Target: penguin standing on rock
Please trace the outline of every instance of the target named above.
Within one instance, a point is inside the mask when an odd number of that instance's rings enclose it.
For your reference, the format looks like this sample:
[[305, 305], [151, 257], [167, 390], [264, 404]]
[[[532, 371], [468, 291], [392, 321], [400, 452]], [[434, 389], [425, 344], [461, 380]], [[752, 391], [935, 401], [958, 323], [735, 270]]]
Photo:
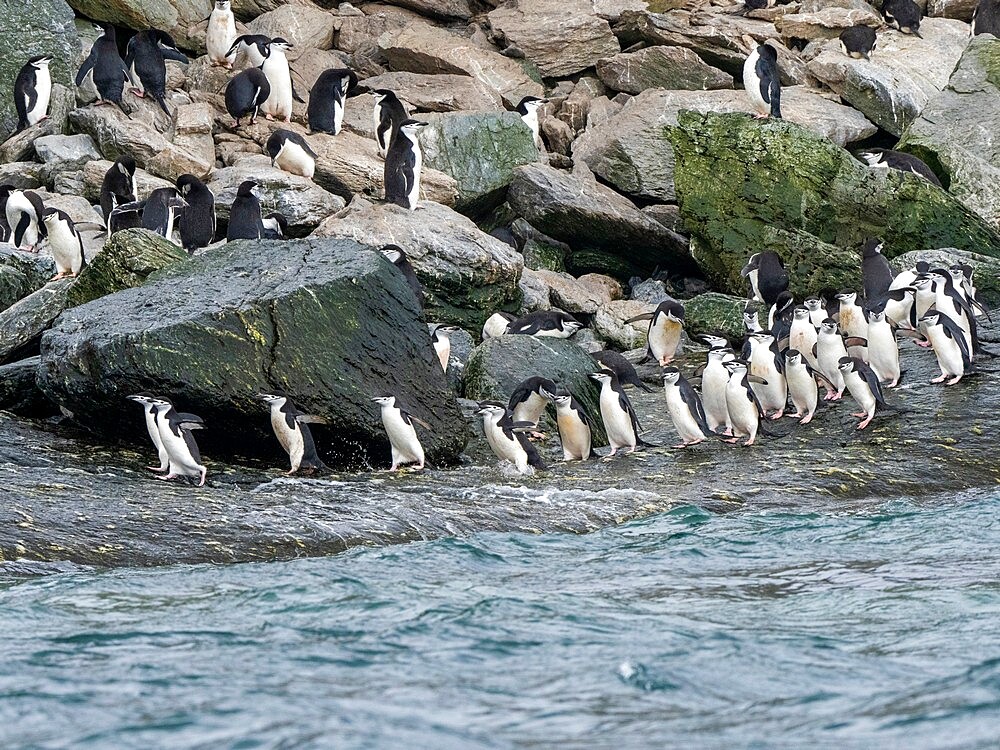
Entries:
[[702, 442], [710, 432], [701, 399], [691, 385], [677, 367], [669, 367], [664, 370], [663, 378], [666, 401], [669, 414], [682, 442], [673, 448], [685, 448]]
[[357, 85], [357, 77], [350, 69], [330, 69], [323, 72], [317, 79], [311, 90], [307, 110], [307, 119], [310, 131], [316, 133], [320, 132], [336, 135], [342, 130], [346, 99], [351, 89]]
[[817, 332], [810, 318], [810, 312], [806, 306], [797, 306], [793, 312], [793, 317], [789, 332], [789, 348], [797, 350], [805, 359], [810, 366], [815, 368], [816, 360], [813, 352], [817, 338]]
[[972, 355], [962, 330], [956, 322], [947, 315], [931, 307], [919, 321], [932, 346], [941, 370], [941, 375], [933, 379], [932, 383], [946, 382], [948, 386], [957, 384], [972, 366]]
[[419, 197], [422, 162], [422, 153], [417, 134], [428, 124], [412, 120], [406, 120], [400, 126], [398, 131], [393, 139], [385, 158], [384, 175], [385, 200], [390, 203], [394, 203], [412, 211], [417, 208]]
[[236, 37], [227, 52], [227, 57], [234, 58], [242, 51], [252, 67], [260, 68], [267, 56], [268, 52], [267, 47], [272, 41], [268, 36], [259, 35], [243, 35]]
[[842, 373], [847, 388], [851, 395], [861, 408], [862, 412], [852, 413], [852, 416], [862, 418], [856, 429], [863, 430], [869, 425], [879, 407], [884, 407], [888, 406], [884, 399], [878, 377], [865, 362], [856, 358], [845, 357], [840, 360], [839, 368]]
[[243, 117], [250, 116], [250, 125], [254, 124], [262, 106], [270, 95], [271, 89], [267, 76], [258, 68], [249, 68], [236, 75], [228, 84], [225, 91], [225, 103], [227, 111], [234, 119], [234, 128], [238, 128]]
[[296, 94], [292, 83], [289, 65], [285, 54], [286, 50], [292, 48], [292, 44], [280, 37], [271, 40], [266, 47], [264, 60], [260, 68], [265, 75], [270, 85], [270, 92], [261, 107], [267, 120], [278, 119], [290, 123], [294, 99], [302, 101]]
[[376, 143], [380, 155], [385, 158], [392, 142], [401, 125], [409, 119], [407, 111], [394, 92], [387, 89], [378, 89], [373, 91], [375, 102], [373, 113]]
[[751, 293], [752, 299], [770, 306], [775, 304], [779, 295], [788, 289], [789, 283], [789, 278], [780, 257], [774, 251], [762, 251], [751, 256], [746, 264], [741, 270], [741, 276], [748, 279], [751, 286]]
[[883, 0], [882, 12], [887, 24], [896, 28], [904, 34], [911, 34], [921, 39], [919, 28], [921, 20], [921, 12], [919, 6], [912, 0]]
[[56, 280], [69, 277], [76, 277], [86, 265], [82, 238], [77, 231], [73, 221], [65, 212], [49, 206], [43, 210], [43, 219], [47, 232], [51, 252], [58, 273], [50, 280]]
[[760, 427], [763, 411], [751, 386], [751, 379], [745, 361], [736, 359], [725, 363], [731, 374], [726, 389], [728, 411], [732, 428], [732, 439], [725, 441], [735, 443], [741, 437], [746, 437], [745, 446], [753, 445]]
[[766, 333], [755, 333], [749, 338], [750, 346], [749, 372], [760, 380], [750, 382], [760, 406], [763, 416], [778, 419], [782, 417], [787, 403], [787, 385], [783, 370], [784, 364], [773, 335]]
[[887, 387], [895, 387], [899, 382], [901, 375], [898, 346], [893, 328], [884, 310], [870, 310], [868, 322], [868, 363], [878, 376], [881, 382]]
[[829, 316], [826, 310], [825, 304], [822, 299], [816, 297], [806, 298], [803, 304], [809, 312], [809, 319], [815, 329], [819, 329], [822, 324]]
[[227, 234], [227, 242], [239, 239], [260, 239], [263, 231], [260, 202], [254, 193], [257, 183], [251, 179], [240, 184], [231, 208]]
[[424, 468], [425, 459], [424, 452], [415, 431], [414, 422], [430, 431], [430, 426], [425, 422], [409, 414], [399, 403], [394, 395], [371, 398], [381, 409], [381, 418], [391, 446], [392, 464], [389, 471], [395, 471], [402, 465], [416, 462], [418, 471]]
[[265, 150], [271, 158], [271, 165], [289, 173], [312, 179], [315, 173], [315, 164], [317, 155], [302, 136], [292, 131], [283, 129], [276, 129], [267, 140]]
[[412, 265], [408, 259], [404, 250], [397, 245], [389, 244], [380, 248], [380, 252], [388, 261], [392, 263], [399, 269], [406, 279], [407, 283], [414, 293], [416, 299], [421, 309], [423, 309], [423, 287], [417, 276], [415, 271]]
[[180, 216], [187, 207], [186, 201], [178, 196], [176, 188], [170, 187], [153, 190], [142, 206], [142, 228], [155, 232], [173, 242], [173, 232]]
[[796, 410], [792, 417], [799, 419], [799, 424], [806, 424], [811, 421], [818, 406], [818, 386], [813, 369], [797, 349], [787, 349], [784, 354], [784, 373], [791, 401]]
[[543, 388], [541, 394], [555, 405], [557, 417], [557, 427], [559, 432], [564, 462], [579, 460], [586, 460], [597, 455], [593, 450], [592, 443], [592, 430], [589, 418], [583, 408], [572, 395], [567, 393], [559, 394], [553, 393]]
[[231, 0], [215, 0], [214, 7], [209, 17], [208, 26], [206, 30], [206, 48], [209, 59], [213, 66], [221, 66], [231, 70], [236, 56], [235, 52], [229, 54], [236, 38], [236, 32], [235, 19], [231, 9]]
[[669, 364], [675, 357], [683, 330], [684, 318], [684, 308], [682, 304], [674, 300], [668, 300], [659, 304], [653, 312], [636, 316], [625, 321], [629, 323], [648, 320], [649, 324], [647, 332], [647, 359], [652, 359], [662, 366]]
[[11, 190], [5, 205], [5, 211], [7, 222], [11, 230], [11, 242], [15, 248], [29, 252], [38, 252], [40, 241], [47, 236], [47, 229], [43, 220], [44, 206], [40, 196], [31, 191]]
[[41, 55], [29, 59], [19, 72], [14, 85], [14, 102], [18, 117], [18, 132], [47, 118], [51, 93], [52, 83], [49, 65], [53, 58], [49, 55]]
[[166, 69], [165, 60], [169, 59], [186, 64], [190, 61], [178, 50], [174, 41], [170, 35], [158, 29], [150, 29], [136, 34], [129, 40], [126, 51], [125, 63], [133, 93], [142, 99], [147, 92], [167, 115], [172, 115], [166, 103]]
[[159, 467], [147, 466], [148, 470], [160, 473], [167, 472], [169, 468], [169, 457], [162, 440], [157, 422], [157, 410], [154, 404], [155, 399], [151, 393], [144, 393], [129, 395], [127, 399], [138, 403], [143, 407], [148, 434], [157, 451], [160, 462]]
[[163, 480], [170, 480], [180, 476], [191, 477], [199, 477], [198, 487], [205, 484], [207, 469], [203, 464], [197, 444], [192, 434], [193, 430], [204, 429], [204, 421], [196, 415], [185, 413], [178, 413], [168, 399], [161, 397], [153, 397], [152, 403], [156, 413], [156, 423], [161, 441], [168, 457], [168, 473], [157, 478]]
[[736, 358], [729, 348], [714, 348], [709, 350], [705, 367], [702, 373], [701, 397], [706, 419], [707, 426], [712, 433], [720, 433], [731, 436], [732, 430], [726, 400], [726, 388], [728, 384], [730, 375], [729, 371], [726, 367], [726, 363]]
[[525, 315], [510, 322], [505, 333], [513, 335], [530, 335], [538, 337], [569, 338], [584, 326], [571, 315], [558, 310], [541, 311], [539, 310]]
[[596, 352], [592, 352], [590, 356], [604, 369], [614, 373], [622, 385], [633, 385], [647, 392], [653, 392], [639, 377], [631, 362], [618, 352], [611, 350], [603, 350]]
[[513, 464], [519, 473], [524, 474], [532, 473], [532, 469], [542, 470], [546, 468], [537, 450], [522, 432], [531, 428], [532, 424], [515, 422], [509, 410], [502, 404], [494, 402], [484, 402], [479, 405], [477, 413], [483, 417], [484, 434], [492, 450], [497, 457]]
[[117, 206], [138, 201], [138, 195], [136, 177], [136, 162], [131, 156], [125, 155], [115, 161], [111, 168], [107, 171], [103, 179], [100, 194], [100, 205], [107, 226], [112, 212]]
[[179, 194], [187, 202], [187, 208], [181, 213], [178, 226], [182, 247], [192, 255], [197, 249], [210, 245], [214, 240], [217, 228], [216, 223], [215, 198], [213, 193], [202, 181], [192, 174], [184, 174], [179, 177], [176, 184]]
[[781, 118], [780, 102], [781, 90], [779, 72], [777, 64], [777, 52], [774, 47], [766, 44], [759, 44], [751, 52], [744, 64], [743, 71], [743, 83], [758, 119], [765, 119], [769, 117]]
[[589, 375], [600, 384], [601, 388], [599, 401], [602, 418], [611, 449], [605, 460], [611, 459], [619, 449], [626, 449], [627, 454], [634, 453], [638, 445], [652, 447], [638, 436], [642, 429], [629, 398], [613, 373], [602, 371]]
[[271, 425], [280, 444], [289, 456], [291, 469], [286, 474], [291, 475], [296, 473], [301, 469], [304, 473], [311, 474], [317, 471], [327, 471], [328, 467], [319, 458], [308, 423], [328, 424], [325, 418], [300, 412], [286, 395], [281, 393], [262, 393], [256, 397], [269, 405]]
[[285, 216], [279, 212], [273, 212], [262, 218], [261, 239], [284, 240], [288, 235], [288, 222]]
[[888, 262], [882, 252], [884, 243], [876, 239], [870, 238], [865, 241], [862, 251], [862, 272], [865, 300], [870, 302], [880, 298], [888, 292], [893, 281], [894, 276]]
[[855, 59], [869, 59], [877, 44], [877, 36], [875, 30], [868, 26], [862, 25], [856, 25], [845, 29], [840, 33], [839, 38], [844, 54]]
[[541, 140], [538, 112], [549, 100], [526, 95], [517, 105], [516, 110], [524, 123], [528, 126], [532, 133], [536, 147], [540, 150], [544, 149], [542, 139]]
[[114, 103], [128, 116], [122, 101], [125, 80], [128, 73], [125, 63], [119, 54], [115, 28], [111, 23], [101, 22], [96, 25], [102, 30], [102, 34], [94, 43], [88, 56], [79, 69], [75, 81], [78, 87], [82, 85], [87, 76], [91, 75], [99, 97], [97, 104]]

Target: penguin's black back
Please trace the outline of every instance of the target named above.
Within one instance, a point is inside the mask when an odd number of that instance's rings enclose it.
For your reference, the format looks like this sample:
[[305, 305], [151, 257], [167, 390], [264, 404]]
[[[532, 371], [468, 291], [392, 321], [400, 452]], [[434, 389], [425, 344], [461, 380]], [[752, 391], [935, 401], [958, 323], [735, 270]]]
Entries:
[[840, 39], [848, 53], [860, 53], [867, 55], [874, 49], [877, 37], [875, 30], [870, 27], [862, 25], [856, 25], [843, 30], [840, 35]]
[[210, 189], [202, 182], [190, 175], [191, 181], [187, 183], [189, 188], [183, 197], [188, 204], [188, 208], [181, 213], [178, 224], [178, 228], [183, 247], [190, 253], [211, 243], [214, 239], [216, 227], [215, 214], [215, 199]]
[[168, 201], [176, 196], [175, 188], [158, 188], [150, 193], [143, 210], [141, 224], [142, 228], [164, 234], [168, 223], [169, 214]]
[[18, 114], [18, 131], [22, 130], [28, 126], [27, 113], [37, 104], [38, 93], [36, 87], [36, 70], [30, 62], [22, 67], [16, 78], [14, 86], [14, 93], [15, 107]]
[[410, 192], [416, 179], [416, 152], [410, 139], [396, 134], [392, 139], [385, 159], [384, 176], [385, 198], [387, 202], [392, 203], [408, 208]]
[[[335, 121], [334, 112], [337, 101], [342, 106], [351, 88], [356, 85], [357, 77], [353, 72], [345, 68], [338, 68], [325, 70], [316, 81], [311, 90], [307, 112], [307, 116], [309, 127], [312, 132], [322, 132], [335, 134]], [[349, 78], [348, 90], [343, 90], [342, 83], [345, 77]]]
[[992, 34], [1000, 39], [1000, 0], [980, 0], [973, 16], [973, 35], [986, 34]]
[[[225, 93], [225, 102], [228, 113], [235, 119], [239, 119], [252, 113], [266, 100], [270, 93], [270, 85], [265, 74], [259, 68], [249, 68], [236, 75], [227, 86]], [[260, 93], [256, 94], [259, 88]]]
[[260, 204], [257, 198], [253, 195], [243, 196], [237, 195], [232, 205], [227, 233], [227, 241], [239, 239], [258, 239], [262, 237], [263, 228]]

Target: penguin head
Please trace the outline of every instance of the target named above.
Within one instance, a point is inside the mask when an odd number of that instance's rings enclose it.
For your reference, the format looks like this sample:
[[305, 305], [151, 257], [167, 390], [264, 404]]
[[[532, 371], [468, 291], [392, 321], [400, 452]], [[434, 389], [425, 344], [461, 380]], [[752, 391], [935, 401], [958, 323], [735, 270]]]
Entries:
[[669, 320], [683, 324], [685, 316], [685, 311], [682, 304], [674, 300], [669, 300], [660, 304], [655, 311], [654, 317], [663, 313]]
[[855, 363], [853, 359], [845, 356], [840, 359], [838, 363], [838, 369], [845, 373], [854, 371], [856, 368]]
[[778, 312], [781, 312], [794, 305], [794, 298], [792, 294], [786, 290], [779, 293], [775, 301], [775, 307]]
[[868, 311], [868, 315], [869, 323], [880, 323], [884, 322], [886, 318], [885, 316], [884, 307], [880, 309], [872, 309]]
[[229, 9], [231, 4], [231, 0], [215, 0], [215, 8], [221, 11], [225, 11]]
[[515, 110], [523, 115], [536, 111], [548, 103], [547, 99], [530, 96], [525, 96], [520, 101], [516, 107]]
[[148, 392], [141, 392], [139, 393], [130, 395], [126, 397], [129, 400], [145, 405], [150, 405], [154, 398], [152, 394]]
[[125, 155], [116, 160], [115, 167], [123, 174], [131, 178], [135, 173], [137, 166], [134, 158], [128, 155]]
[[614, 376], [613, 374], [607, 371], [601, 371], [593, 373], [588, 376], [603, 386], [611, 383]]
[[785, 363], [788, 365], [799, 365], [802, 361], [802, 355], [797, 349], [789, 349], [785, 351]]
[[248, 197], [255, 196], [254, 190], [259, 184], [253, 180], [247, 180], [240, 184], [237, 193], [238, 197]]
[[46, 226], [50, 227], [60, 221], [66, 221], [70, 218], [65, 213], [53, 207], [49, 206], [44, 208], [42, 214], [42, 219]]
[[28, 62], [34, 69], [46, 69], [54, 58], [50, 55], [41, 55], [30, 58]]
[[740, 273], [742, 277], [746, 277], [754, 270], [759, 269], [760, 258], [761, 254], [759, 253], [754, 253], [748, 260], [744, 267], [742, 268]]
[[559, 403], [558, 399], [561, 397], [557, 392], [555, 388], [548, 388], [544, 385], [540, 385], [538, 389], [538, 394], [543, 398], [551, 402]]
[[917, 290], [922, 291], [928, 290], [932, 288], [935, 281], [933, 274], [923, 274], [914, 279], [913, 285]]
[[372, 91], [374, 97], [377, 104], [382, 103], [385, 99], [393, 100], [397, 98], [393, 91], [386, 89], [377, 89]]
[[809, 308], [804, 305], [799, 305], [794, 308], [793, 313], [793, 318], [796, 320], [805, 320], [809, 319], [810, 313]]
[[428, 123], [410, 119], [403, 121], [400, 126], [400, 131], [413, 138], [415, 138], [423, 128], [427, 127]]
[[724, 364], [731, 374], [730, 376], [741, 377], [747, 373], [748, 365], [744, 360], [738, 359], [734, 359]]
[[255, 398], [264, 402], [270, 405], [282, 406], [287, 400], [287, 396], [286, 396], [280, 392], [263, 392], [256, 395]]
[[713, 334], [704, 334], [698, 337], [707, 344], [711, 350], [728, 347], [729, 343], [725, 337]]
[[809, 312], [821, 310], [822, 306], [822, 301], [818, 298], [814, 297], [810, 297], [804, 301], [804, 305]]
[[389, 407], [391, 408], [396, 406], [396, 397], [393, 395], [386, 395], [388, 396], [372, 397], [371, 401], [383, 407]]
[[202, 182], [197, 177], [191, 174], [183, 174], [176, 180], [176, 187], [179, 193], [183, 196], [187, 196], [193, 188]]
[[925, 312], [918, 322], [929, 326], [937, 325], [940, 321], [941, 314], [935, 309], [931, 308]]
[[856, 293], [848, 290], [844, 290], [836, 295], [836, 299], [840, 301], [842, 305], [851, 305], [855, 303], [857, 297]]
[[158, 411], [166, 411], [171, 408], [173, 408], [173, 404], [168, 398], [160, 396], [150, 396], [147, 402], [148, 404]]
[[487, 401], [485, 402], [480, 402], [476, 413], [485, 417], [486, 416], [501, 418], [506, 414], [507, 408], [503, 403]]
[[379, 252], [391, 263], [396, 264], [406, 259], [406, 254], [398, 245], [390, 244], [382, 247]]
[[708, 355], [708, 359], [711, 361], [720, 362], [724, 363], [727, 359], [733, 355], [732, 349], [728, 347], [717, 347], [709, 350]]
[[269, 45], [269, 49], [277, 49], [283, 51], [293, 48], [294, 45], [290, 42], [281, 37], [276, 37], [271, 39]]
[[449, 340], [451, 334], [457, 331], [459, 327], [441, 324], [436, 324], [432, 331], [432, 338], [435, 342], [441, 340]]
[[663, 369], [662, 374], [662, 378], [665, 386], [672, 385], [676, 385], [679, 381], [681, 377], [681, 374], [679, 369], [675, 367], [668, 367]]
[[953, 265], [947, 271], [952, 280], [956, 283], [961, 283], [965, 278], [965, 273], [961, 266]]
[[869, 238], [865, 240], [863, 248], [863, 258], [867, 259], [881, 254], [884, 244], [882, 241], [874, 238]]
[[821, 332], [829, 334], [836, 334], [838, 331], [838, 324], [831, 318], [827, 318], [822, 321], [820, 328]]
[[770, 346], [775, 340], [773, 335], [765, 331], [758, 332], [755, 332], [750, 335], [750, 340], [758, 345], [766, 348]]

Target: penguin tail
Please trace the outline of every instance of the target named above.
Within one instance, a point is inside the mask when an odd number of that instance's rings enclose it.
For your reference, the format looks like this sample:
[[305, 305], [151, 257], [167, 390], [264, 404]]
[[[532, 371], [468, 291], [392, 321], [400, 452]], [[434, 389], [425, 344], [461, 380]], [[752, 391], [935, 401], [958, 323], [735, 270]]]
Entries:
[[118, 107], [125, 115], [129, 119], [131, 119], [131, 116], [128, 110], [126, 110], [123, 103], [120, 99], [114, 103], [118, 106]]
[[172, 114], [169, 109], [166, 103], [164, 94], [157, 94], [155, 97], [158, 105], [159, 105], [162, 111], [170, 117], [172, 117]]
[[661, 446], [657, 444], [650, 443], [641, 438], [637, 438], [637, 445], [646, 448], [656, 448]]
[[775, 438], [781, 438], [786, 437], [789, 433], [788, 431], [782, 432], [772, 430], [765, 420], [762, 419], [759, 424], [758, 431], [765, 436]]

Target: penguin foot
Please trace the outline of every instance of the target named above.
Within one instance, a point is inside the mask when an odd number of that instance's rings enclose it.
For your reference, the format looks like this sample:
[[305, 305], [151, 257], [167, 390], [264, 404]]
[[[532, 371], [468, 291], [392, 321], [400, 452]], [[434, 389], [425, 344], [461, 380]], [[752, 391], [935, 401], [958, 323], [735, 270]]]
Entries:
[[156, 467], [152, 466], [147, 466], [146, 469], [153, 472], [159, 473], [168, 471], [168, 469], [163, 467], [157, 466]]
[[944, 382], [948, 375], [943, 373], [938, 377], [934, 378], [930, 381], [933, 384]]
[[758, 113], [754, 115], [754, 119], [759, 120], [764, 120], [769, 119], [770, 116], [771, 115], [767, 114]]
[[861, 421], [858, 425], [856, 429], [859, 430], [863, 430], [869, 425], [875, 415], [873, 414]]
[[201, 473], [200, 480], [196, 486], [201, 487], [205, 485], [207, 474], [207, 469], [202, 469]]
[[274, 119], [274, 117], [270, 114], [266, 114], [264, 118], [268, 121], [273, 121]]
[[156, 477], [156, 479], [166, 481], [171, 480], [177, 478], [178, 475], [174, 473], [171, 473]]
[[732, 438], [721, 441], [729, 444], [735, 444], [739, 441], [737, 437], [732, 437]]
[[814, 414], [809, 414], [799, 420], [799, 424], [806, 424], [810, 423], [813, 418]]
[[145, 98], [145, 91], [133, 87], [129, 89], [133, 95], [139, 98]]
[[954, 385], [961, 381], [962, 375], [958, 375], [951, 379], [946, 382], [946, 386], [947, 384], [949, 386]]
[[745, 447], [752, 446], [755, 442], [755, 438], [756, 436], [750, 438], [743, 444]]
[[842, 399], [843, 397], [843, 392], [836, 392], [830, 400], [834, 401], [838, 401]]
[[777, 420], [783, 417], [784, 415], [784, 410], [780, 410], [770, 417], [771, 420]]
[[858, 418], [866, 417], [867, 416], [867, 412], [858, 412], [856, 413], [852, 413], [851, 416]]
[[921, 347], [923, 348], [927, 348], [931, 347], [931, 343], [928, 341], [915, 341], [916, 345]]

